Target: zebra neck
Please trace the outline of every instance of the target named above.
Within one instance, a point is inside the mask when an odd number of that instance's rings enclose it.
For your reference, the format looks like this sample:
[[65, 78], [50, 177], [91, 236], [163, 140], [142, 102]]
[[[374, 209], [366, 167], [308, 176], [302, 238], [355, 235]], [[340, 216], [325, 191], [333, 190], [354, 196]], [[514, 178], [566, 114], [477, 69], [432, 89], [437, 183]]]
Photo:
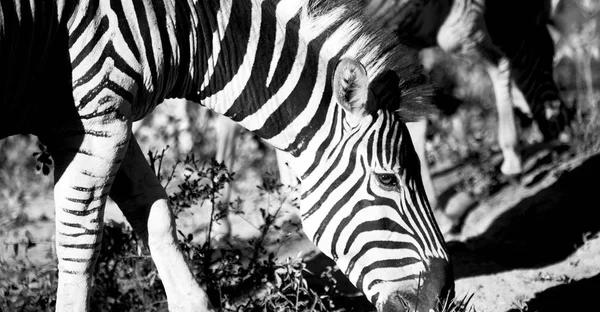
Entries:
[[199, 47], [192, 59], [197, 63], [189, 68], [199, 71], [188, 80], [198, 82], [197, 88], [186, 97], [226, 116], [257, 135], [278, 149], [288, 151], [295, 155], [301, 153], [324, 123], [328, 109], [331, 105], [331, 77], [341, 48], [322, 50], [327, 38], [308, 37], [301, 33], [302, 15], [302, 1], [213, 1], [199, 1], [195, 6], [196, 13], [199, 17], [196, 31], [198, 43], [189, 45]]

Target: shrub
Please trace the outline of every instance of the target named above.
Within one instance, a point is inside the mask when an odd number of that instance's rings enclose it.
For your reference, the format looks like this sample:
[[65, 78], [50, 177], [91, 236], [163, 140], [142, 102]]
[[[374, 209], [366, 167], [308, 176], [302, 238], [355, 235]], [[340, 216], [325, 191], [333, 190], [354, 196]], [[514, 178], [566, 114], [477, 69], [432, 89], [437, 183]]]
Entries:
[[[320, 294], [310, 289], [302, 274], [305, 270], [305, 264], [299, 259], [276, 260], [273, 251], [268, 250], [267, 245], [280, 243], [271, 236], [281, 228], [276, 221], [281, 207], [290, 194], [282, 191], [282, 186], [272, 177], [257, 188], [268, 204], [280, 207], [259, 207], [263, 222], [258, 228], [260, 234], [258, 238], [245, 242], [230, 242], [216, 249], [211, 231], [212, 224], [219, 221], [229, 213], [239, 213], [240, 200], [227, 204], [220, 204], [217, 200], [219, 193], [234, 177], [225, 166], [216, 162], [202, 163], [190, 156], [172, 166], [166, 175], [161, 172], [165, 149], [160, 153], [149, 153], [150, 161], [158, 177], [165, 182], [165, 188], [176, 178], [175, 171], [180, 165], [184, 166], [183, 178], [169, 198], [175, 216], [192, 206], [208, 202], [212, 216], [205, 241], [199, 243], [194, 241], [193, 235], [179, 231], [181, 248], [187, 257], [199, 283], [207, 287], [212, 302], [224, 311], [324, 311], [336, 305], [331, 299], [335, 293], [335, 285]], [[92, 309], [96, 311], [163, 311], [167, 308], [165, 292], [153, 262], [136, 235], [124, 224], [109, 223], [104, 226], [102, 247], [96, 263], [94, 279], [94, 292], [91, 299]], [[49, 264], [43, 267], [36, 267], [24, 260], [15, 264], [0, 263], [0, 310], [15, 311], [53, 311], [55, 303], [57, 271], [54, 255], [48, 255]]]

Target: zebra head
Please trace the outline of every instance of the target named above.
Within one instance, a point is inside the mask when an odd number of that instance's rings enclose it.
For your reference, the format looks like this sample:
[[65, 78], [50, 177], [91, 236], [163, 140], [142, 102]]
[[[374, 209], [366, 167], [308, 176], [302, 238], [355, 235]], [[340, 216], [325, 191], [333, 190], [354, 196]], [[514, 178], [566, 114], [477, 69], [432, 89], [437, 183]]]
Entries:
[[340, 268], [380, 311], [429, 311], [437, 307], [441, 299], [447, 299], [453, 291], [453, 272], [444, 242], [430, 209], [421, 180], [419, 162], [408, 133], [399, 105], [411, 105], [405, 101], [418, 101], [427, 90], [423, 89], [411, 95], [407, 90], [397, 87], [407, 83], [390, 70], [370, 82], [366, 68], [356, 60], [345, 58], [338, 61], [332, 81], [333, 96], [328, 121], [302, 154], [291, 165], [301, 177], [301, 213], [305, 232], [320, 249], [337, 263]]

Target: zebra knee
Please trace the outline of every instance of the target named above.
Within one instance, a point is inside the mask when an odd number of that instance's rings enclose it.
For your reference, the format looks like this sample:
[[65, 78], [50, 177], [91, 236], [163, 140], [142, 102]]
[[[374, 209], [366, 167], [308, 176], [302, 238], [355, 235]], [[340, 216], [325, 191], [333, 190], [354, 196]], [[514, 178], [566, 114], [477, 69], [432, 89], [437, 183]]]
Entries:
[[148, 245], [152, 253], [156, 249], [166, 246], [170, 246], [176, 243], [175, 227], [174, 218], [166, 199], [159, 199], [152, 204], [148, 216], [147, 223], [147, 233]]

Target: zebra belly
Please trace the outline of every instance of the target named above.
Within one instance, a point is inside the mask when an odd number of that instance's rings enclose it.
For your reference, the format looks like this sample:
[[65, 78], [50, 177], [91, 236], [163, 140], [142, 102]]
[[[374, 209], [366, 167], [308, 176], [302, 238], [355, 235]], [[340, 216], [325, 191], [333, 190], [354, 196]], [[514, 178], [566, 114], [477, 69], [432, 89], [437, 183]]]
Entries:
[[73, 110], [71, 72], [70, 58], [68, 54], [68, 32], [52, 13], [56, 14], [56, 4], [52, 1], [35, 2], [34, 8], [25, 6], [30, 4], [21, 2], [18, 11], [14, 1], [8, 0], [0, 0], [0, 55], [0, 138], [21, 133], [31, 133], [38, 134], [60, 126], [56, 124], [72, 116], [68, 112]]

